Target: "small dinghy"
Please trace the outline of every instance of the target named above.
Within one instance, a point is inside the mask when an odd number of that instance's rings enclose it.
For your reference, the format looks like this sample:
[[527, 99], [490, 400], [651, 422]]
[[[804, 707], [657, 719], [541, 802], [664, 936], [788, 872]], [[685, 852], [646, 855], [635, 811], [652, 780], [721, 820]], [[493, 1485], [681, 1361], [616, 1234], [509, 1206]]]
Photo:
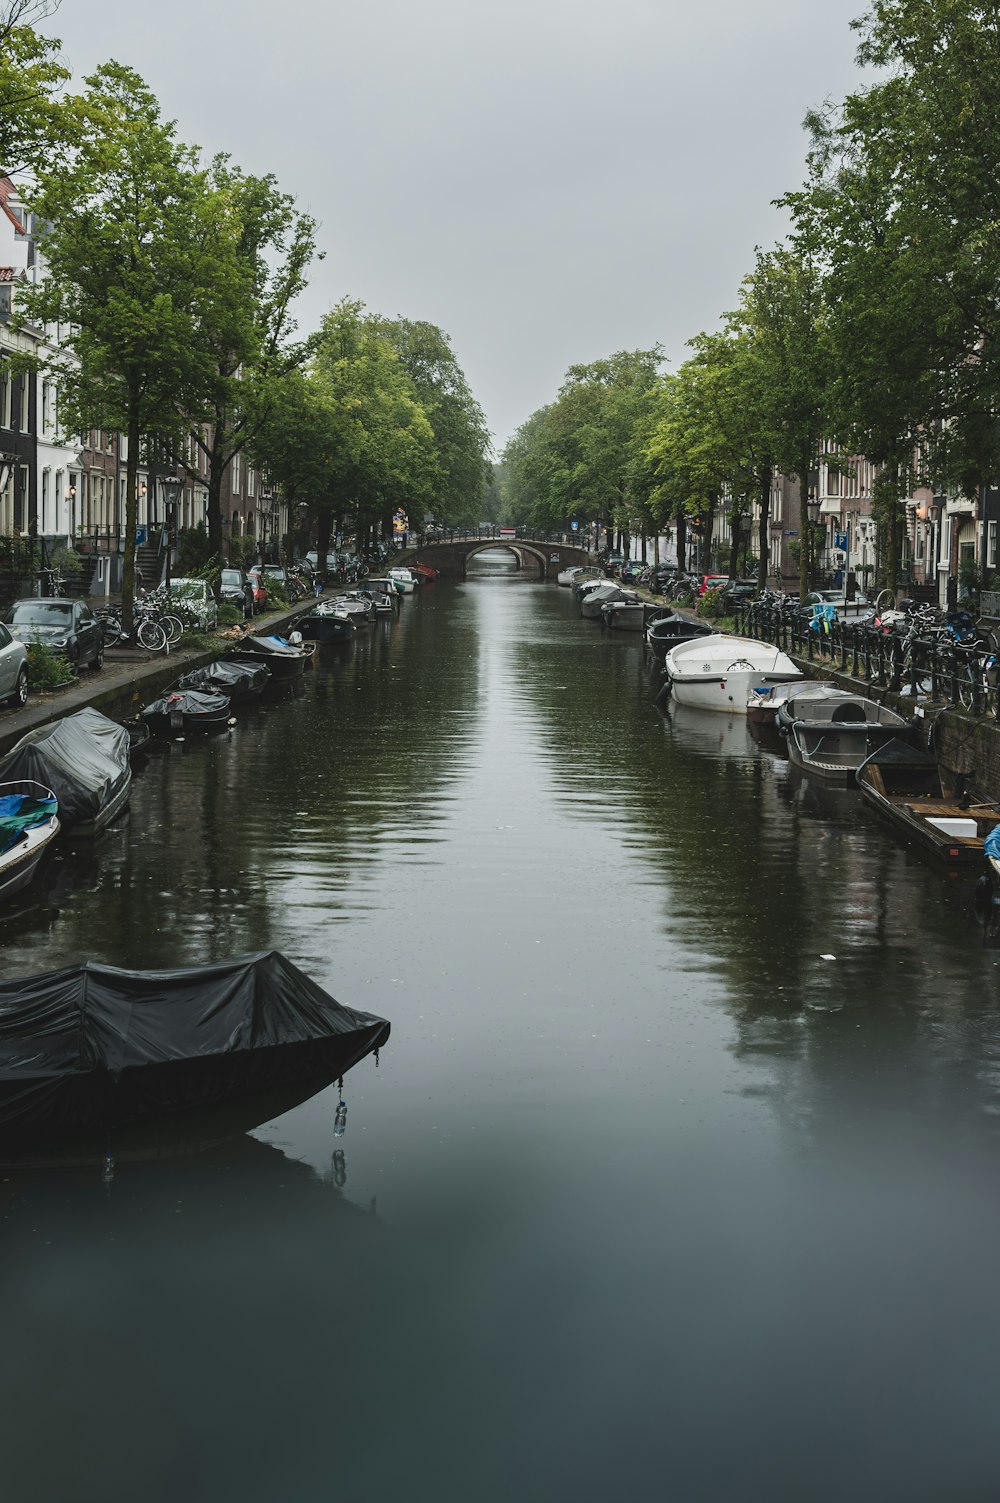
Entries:
[[154, 734], [170, 736], [180, 733], [205, 732], [225, 728], [230, 719], [230, 699], [227, 695], [193, 690], [174, 690], [144, 708], [140, 713]]
[[59, 832], [58, 802], [53, 791], [40, 783], [25, 780], [0, 783], [0, 905], [29, 885], [47, 849]]
[[192, 671], [180, 678], [177, 684], [178, 690], [195, 690], [203, 693], [225, 695], [233, 706], [240, 706], [260, 698], [270, 679], [270, 674], [266, 665], [246, 662], [237, 662], [231, 659], [220, 659], [204, 667]]
[[94, 835], [100, 832], [127, 807], [131, 788], [130, 742], [128, 730], [90, 707], [26, 734], [0, 764], [0, 782], [30, 781], [50, 789], [58, 801], [61, 825], [79, 835]]
[[789, 760], [812, 775], [842, 786], [854, 786], [856, 770], [874, 750], [894, 738], [905, 739], [911, 730], [910, 722], [889, 708], [857, 694], [835, 688], [820, 691], [812, 686], [788, 696], [777, 712], [778, 727], [787, 738]]
[[285, 678], [297, 676], [303, 672], [306, 664], [315, 650], [315, 643], [295, 643], [278, 635], [264, 636], [247, 635], [228, 656], [236, 661], [248, 661], [266, 665], [273, 678]]
[[907, 840], [951, 866], [979, 864], [984, 858], [984, 842], [1000, 824], [1000, 814], [995, 803], [986, 799], [969, 787], [965, 778], [944, 768], [927, 751], [894, 738], [875, 750], [857, 769], [856, 780], [863, 796]]
[[0, 984], [0, 1149], [58, 1141], [74, 1144], [144, 1123], [180, 1124], [210, 1108], [285, 1097], [282, 1112], [323, 1089], [388, 1040], [391, 1025], [383, 1019], [344, 1007], [277, 952], [264, 952], [200, 967], [161, 971], [129, 971], [91, 962]]
[[678, 613], [668, 613], [648, 622], [645, 632], [646, 645], [656, 658], [663, 660], [669, 650], [683, 642], [716, 634], [716, 629], [704, 621], [697, 620]]
[[323, 603], [298, 620], [297, 629], [305, 640], [324, 645], [349, 642], [355, 638], [355, 624], [351, 615], [332, 603]]

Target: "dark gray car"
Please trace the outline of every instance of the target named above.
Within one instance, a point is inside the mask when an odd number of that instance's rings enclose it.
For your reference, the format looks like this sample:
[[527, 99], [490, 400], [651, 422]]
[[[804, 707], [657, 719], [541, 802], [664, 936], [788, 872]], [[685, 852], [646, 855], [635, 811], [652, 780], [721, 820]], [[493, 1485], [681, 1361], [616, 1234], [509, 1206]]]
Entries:
[[13, 636], [25, 644], [36, 643], [65, 658], [75, 667], [90, 666], [98, 670], [104, 663], [104, 640], [103, 629], [86, 602], [74, 600], [30, 597], [17, 600], [3, 619]]

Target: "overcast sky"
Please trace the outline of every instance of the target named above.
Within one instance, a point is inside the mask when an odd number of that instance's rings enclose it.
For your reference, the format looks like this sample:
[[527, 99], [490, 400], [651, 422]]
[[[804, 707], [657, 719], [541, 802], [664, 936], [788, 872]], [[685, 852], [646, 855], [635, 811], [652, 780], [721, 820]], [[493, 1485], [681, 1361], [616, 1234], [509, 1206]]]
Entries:
[[757, 244], [769, 246], [782, 234], [782, 220], [769, 201], [802, 181], [804, 111], [856, 86], [851, 19], [867, 7], [860, 0], [360, 0], [238, 0], [66, 0], [46, 29], [63, 39], [65, 59], [79, 76], [111, 56], [142, 73], [184, 138], [211, 153], [224, 148], [247, 172], [270, 172], [318, 219], [325, 255], [300, 306], [300, 323], [309, 329], [345, 293], [381, 313], [429, 320], [446, 330], [499, 445], [522, 420], [555, 395], [567, 365], [660, 342], [673, 363], [685, 358], [684, 342], [732, 306]]

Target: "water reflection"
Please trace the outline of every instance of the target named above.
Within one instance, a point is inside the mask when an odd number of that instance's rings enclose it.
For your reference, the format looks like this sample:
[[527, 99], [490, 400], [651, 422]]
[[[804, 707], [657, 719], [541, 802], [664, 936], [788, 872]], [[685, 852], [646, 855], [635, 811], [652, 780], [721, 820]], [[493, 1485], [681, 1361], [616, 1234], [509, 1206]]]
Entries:
[[67, 848], [33, 917], [0, 926], [3, 963], [16, 975], [92, 954], [118, 964], [175, 964], [275, 944], [343, 1001], [392, 1019], [394, 1035], [380, 1066], [347, 1077], [348, 1131], [333, 1138], [337, 1092], [328, 1092], [199, 1162], [116, 1166], [113, 1178], [9, 1176], [0, 1251], [7, 1272], [8, 1484], [13, 1496], [75, 1497], [80, 1476], [100, 1475], [103, 1498], [162, 1497], [478, 1497], [842, 1498], [858, 1492], [887, 1499], [990, 1496], [1000, 1456], [986, 1413], [997, 1335], [992, 1273], [1000, 1245], [996, 1128], [1000, 1110], [995, 951], [983, 948], [964, 887], [918, 861], [847, 795], [809, 785], [732, 721], [657, 710], [639, 642], [581, 620], [567, 591], [540, 585], [510, 574], [434, 586], [340, 653], [320, 655], [300, 697], [241, 720], [231, 736], [154, 758], [136, 783], [129, 831], [89, 852]]

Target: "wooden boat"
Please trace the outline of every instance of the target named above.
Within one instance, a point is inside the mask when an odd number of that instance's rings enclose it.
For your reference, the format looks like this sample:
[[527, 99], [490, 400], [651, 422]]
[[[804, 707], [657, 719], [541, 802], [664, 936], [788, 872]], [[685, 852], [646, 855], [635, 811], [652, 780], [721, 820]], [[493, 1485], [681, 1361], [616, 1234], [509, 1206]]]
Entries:
[[140, 713], [154, 734], [170, 736], [181, 733], [206, 732], [225, 728], [230, 721], [231, 703], [227, 695], [188, 689], [184, 690], [176, 689], [147, 706]]
[[777, 712], [778, 726], [786, 734], [790, 761], [812, 775], [842, 786], [854, 786], [856, 769], [877, 747], [894, 738], [906, 739], [912, 724], [892, 710], [860, 695], [835, 688], [820, 692], [811, 686], [806, 690], [788, 695]]
[[266, 665], [246, 662], [237, 662], [231, 659], [220, 659], [208, 665], [190, 672], [179, 679], [176, 687], [180, 690], [194, 690], [204, 693], [225, 695], [234, 707], [240, 707], [259, 699], [270, 680], [270, 673]]
[[789, 657], [772, 644], [722, 633], [682, 643], [668, 651], [665, 660], [665, 672], [675, 701], [696, 707], [745, 716], [750, 690], [788, 681], [803, 681], [804, 677]]
[[248, 1107], [259, 1097], [295, 1087], [301, 1101], [328, 1085], [388, 1040], [390, 1025], [383, 1019], [344, 1007], [275, 951], [194, 968], [165, 971], [131, 971], [90, 963], [0, 984], [0, 1149], [47, 1141], [76, 1142], [94, 1133], [109, 1133], [141, 1123], [178, 1122], [225, 1102]]
[[265, 665], [275, 680], [298, 676], [303, 672], [307, 662], [315, 651], [315, 643], [296, 643], [276, 635], [263, 637], [248, 635], [240, 640], [239, 644], [227, 656], [237, 661], [247, 661]]
[[129, 753], [130, 759], [133, 763], [140, 759], [150, 748], [152, 737], [149, 725], [139, 716], [135, 716], [122, 722], [124, 728], [127, 732], [129, 737]]
[[90, 707], [31, 732], [21, 739], [0, 764], [0, 781], [32, 781], [52, 790], [59, 804], [59, 820], [65, 830], [72, 829], [75, 835], [97, 835], [127, 808], [131, 789], [130, 743], [127, 729]]
[[355, 635], [355, 623], [353, 617], [333, 604], [321, 604], [298, 620], [297, 627], [304, 639], [324, 645], [353, 642]]
[[964, 778], [941, 767], [928, 752], [895, 738], [875, 750], [859, 767], [855, 777], [863, 796], [909, 843], [954, 867], [981, 863], [984, 855], [984, 840], [1000, 822], [1000, 810], [969, 788]]
[[0, 905], [30, 884], [46, 851], [59, 832], [58, 802], [53, 790], [30, 779], [0, 783]]

